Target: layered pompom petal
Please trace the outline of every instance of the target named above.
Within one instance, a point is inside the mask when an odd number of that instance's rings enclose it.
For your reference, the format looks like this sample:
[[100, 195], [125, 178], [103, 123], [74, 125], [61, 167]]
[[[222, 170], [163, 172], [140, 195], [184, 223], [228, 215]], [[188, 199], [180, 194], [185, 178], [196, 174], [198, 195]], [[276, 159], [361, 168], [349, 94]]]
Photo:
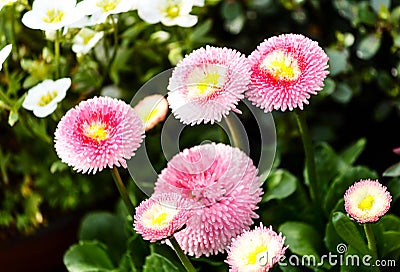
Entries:
[[297, 107], [303, 110], [303, 105], [308, 103], [311, 94], [315, 94], [322, 89], [325, 77], [329, 74], [328, 67], [328, 57], [318, 43], [302, 35], [296, 34], [282, 34], [284, 35], [275, 36], [265, 40], [251, 54], [248, 58], [251, 68], [251, 82], [249, 90], [246, 92], [246, 96], [253, 104], [267, 112], [274, 110], [292, 110]]
[[242, 53], [232, 49], [207, 46], [205, 48], [201, 48], [194, 51], [179, 62], [175, 68], [169, 81], [168, 89], [169, 91], [167, 99], [175, 117], [185, 124], [194, 124], [219, 122], [224, 117], [228, 115], [231, 110], [237, 111], [236, 107], [239, 101], [244, 98], [244, 93], [247, 89], [250, 82], [250, 67], [246, 58]]
[[250, 227], [258, 216], [255, 212], [258, 203], [261, 199], [262, 190], [256, 167], [248, 156], [240, 150], [227, 145], [213, 143], [198, 146], [185, 150], [172, 158], [165, 169], [161, 172], [156, 183], [155, 193], [177, 193], [191, 203], [192, 211], [184, 229], [175, 235], [177, 240], [186, 253], [198, 257], [202, 255], [208, 256], [220, 252], [224, 252], [229, 244], [231, 239]]
[[87, 173], [100, 171], [107, 167], [120, 166], [127, 168], [126, 160], [130, 159], [139, 147], [144, 137], [144, 130], [142, 122], [131, 106], [122, 101], [108, 97], [97, 97], [83, 101], [66, 113], [60, 121], [55, 132], [55, 148], [57, 153], [61, 160], [74, 168], [78, 172]]
[[347, 189], [344, 196], [345, 206], [345, 210], [352, 218], [360, 223], [375, 222], [386, 213], [389, 209], [392, 198], [386, 187], [384, 186], [376, 180], [365, 179], [355, 183]]

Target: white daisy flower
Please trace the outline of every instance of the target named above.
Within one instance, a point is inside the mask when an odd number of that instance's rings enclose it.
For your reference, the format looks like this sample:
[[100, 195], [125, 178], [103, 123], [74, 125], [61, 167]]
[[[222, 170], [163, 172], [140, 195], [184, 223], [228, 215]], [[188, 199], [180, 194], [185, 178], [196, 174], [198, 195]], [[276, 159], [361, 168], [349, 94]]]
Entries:
[[85, 15], [93, 15], [91, 16], [97, 20], [94, 21], [102, 22], [109, 14], [117, 14], [125, 12], [136, 9], [136, 0], [83, 0], [82, 2], [78, 3], [77, 7], [85, 13]]
[[67, 90], [71, 87], [71, 78], [62, 78], [55, 81], [47, 79], [30, 89], [22, 105], [23, 108], [33, 111], [34, 115], [41, 118], [48, 116], [56, 110], [58, 102], [62, 101], [66, 95]]
[[0, 72], [2, 69], [2, 65], [11, 52], [12, 48], [12, 44], [8, 44], [8, 45], [1, 49], [0, 52]]
[[104, 32], [99, 32], [92, 30], [88, 28], [82, 28], [73, 39], [73, 42], [72, 49], [75, 53], [80, 54], [86, 54], [97, 44], [99, 40], [101, 40], [104, 35]]
[[193, 5], [199, 5], [204, 4], [204, 1], [196, 0], [156, 0], [150, 1], [144, 0], [140, 0], [138, 4], [138, 14], [140, 18], [147, 22], [151, 24], [155, 24], [160, 22], [166, 26], [170, 26], [177, 25], [183, 27], [191, 27], [197, 23], [197, 16], [189, 14], [191, 12]]
[[58, 30], [65, 26], [69, 25], [75, 22], [80, 20], [83, 16], [83, 12], [79, 10], [76, 6], [76, 0], [35, 0], [32, 6], [32, 10], [26, 12], [22, 18], [22, 23], [29, 28], [36, 29], [45, 30], [43, 31], [52, 30]]

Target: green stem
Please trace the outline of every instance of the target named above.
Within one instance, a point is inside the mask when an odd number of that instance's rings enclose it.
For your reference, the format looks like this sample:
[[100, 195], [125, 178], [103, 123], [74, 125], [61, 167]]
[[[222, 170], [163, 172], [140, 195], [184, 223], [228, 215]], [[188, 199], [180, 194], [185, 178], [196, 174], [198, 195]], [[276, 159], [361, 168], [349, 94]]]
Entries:
[[112, 175], [119, 192], [122, 199], [125, 205], [128, 210], [130, 215], [133, 217], [135, 213], [135, 209], [134, 206], [131, 201], [129, 195], [125, 186], [121, 178], [117, 167], [115, 165], [112, 170]]
[[16, 31], [15, 26], [17, 18], [16, 15], [17, 17], [16, 4], [12, 5], [11, 16], [11, 39], [13, 46], [13, 50], [15, 51], [17, 59], [17, 63], [19, 63], [20, 57], [16, 39]]
[[319, 205], [318, 185], [317, 182], [315, 164], [314, 151], [308, 127], [305, 118], [303, 111], [295, 111], [296, 118], [303, 144], [305, 154], [306, 168], [307, 174], [309, 181], [310, 195], [312, 200]]
[[196, 270], [188, 258], [184, 253], [174, 236], [171, 236], [169, 239], [175, 251], [183, 265], [188, 272], [196, 272]]
[[[371, 229], [371, 224], [367, 223], [366, 223], [364, 224], [363, 225], [365, 234], [367, 239], [368, 247], [369, 250], [372, 255], [373, 264], [374, 263], [375, 263], [378, 257], [377, 251], [375, 237], [372, 228]], [[376, 266], [372, 266], [372, 271], [379, 271], [381, 270], [377, 267]]]
[[[100, 86], [101, 87], [105, 81], [109, 73], [110, 73], [111, 67], [114, 61], [117, 54], [118, 46], [119, 46], [118, 39], [118, 24], [116, 20], [113, 16], [114, 15], [110, 15], [112, 27], [113, 27], [113, 51], [111, 56], [108, 60], [107, 58], [107, 64], [105, 69], [103, 75]], [[105, 54], [108, 58], [107, 46], [104, 46], [105, 51], [106, 50]]]
[[56, 30], [54, 46], [54, 53], [55, 59], [54, 63], [55, 67], [55, 77], [57, 80], [60, 76], [60, 31], [58, 30]]
[[377, 256], [377, 252], [376, 245], [375, 237], [371, 227], [371, 224], [366, 223], [364, 224], [363, 224], [368, 244], [368, 248], [373, 256], [372, 256], [376, 261]]

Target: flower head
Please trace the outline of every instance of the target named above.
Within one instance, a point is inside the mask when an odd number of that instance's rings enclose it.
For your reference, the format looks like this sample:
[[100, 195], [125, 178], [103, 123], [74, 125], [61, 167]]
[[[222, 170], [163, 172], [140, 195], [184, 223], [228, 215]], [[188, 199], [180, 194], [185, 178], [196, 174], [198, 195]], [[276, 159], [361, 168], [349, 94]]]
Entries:
[[2, 65], [6, 59], [10, 54], [12, 50], [12, 44], [8, 44], [8, 45], [1, 49], [0, 52], [0, 72], [2, 69]]
[[175, 234], [176, 239], [187, 254], [196, 256], [216, 254], [225, 250], [230, 242], [231, 238], [236, 236], [253, 224], [253, 219], [259, 216], [253, 211], [258, 208], [257, 204], [261, 199], [260, 195], [262, 194], [261, 183], [257, 174], [257, 170], [248, 156], [240, 150], [227, 145], [212, 143], [198, 146], [185, 150], [173, 157], [168, 163], [167, 167], [161, 172], [156, 183], [155, 193], [178, 193], [191, 204], [192, 211], [184, 229]]
[[135, 9], [137, 4], [135, 0], [84, 0], [78, 3], [77, 7], [83, 11], [85, 15], [92, 15], [97, 18], [99, 22], [104, 20], [108, 15], [113, 14], [117, 14], [129, 11]]
[[302, 35], [294, 34], [285, 34], [269, 38], [261, 43], [251, 54], [248, 58], [251, 66], [252, 78], [249, 90], [246, 93], [247, 98], [255, 105], [267, 112], [280, 109], [284, 111], [287, 109], [292, 110], [298, 107], [303, 110], [303, 104], [307, 104], [311, 94], [315, 94], [322, 89], [323, 82], [328, 73], [328, 58], [318, 43]]
[[194, 26], [197, 22], [197, 16], [189, 14], [191, 12], [193, 5], [203, 5], [205, 1], [191, 0], [152, 0], [154, 1], [139, 0], [138, 5], [138, 14], [140, 18], [147, 22], [151, 24], [159, 23], [160, 22], [166, 26], [170, 26], [177, 25], [183, 27], [190, 27]]
[[147, 96], [136, 105], [134, 109], [144, 124], [145, 128], [145, 131], [147, 131], [154, 127], [155, 125], [164, 120], [168, 111], [168, 103], [164, 96], [155, 94], [155, 95]]
[[228, 257], [226, 261], [229, 265], [232, 272], [267, 272], [279, 261], [284, 254], [287, 248], [284, 245], [285, 238], [279, 233], [278, 235], [274, 230], [273, 232], [271, 225], [269, 228], [264, 227], [261, 222], [260, 227], [255, 227], [255, 229], [250, 231], [246, 231], [237, 237], [232, 239], [232, 243], [229, 248], [228, 253]]
[[103, 37], [104, 33], [103, 31], [99, 32], [92, 30], [88, 28], [82, 28], [73, 39], [73, 42], [72, 49], [75, 53], [80, 54], [87, 54], [99, 41]]
[[22, 23], [26, 26], [33, 29], [40, 29], [45, 31], [50, 30], [58, 30], [81, 19], [83, 15], [82, 11], [76, 7], [76, 0], [64, 0], [60, 1], [48, 0], [35, 0], [32, 6], [32, 10], [26, 12], [22, 18]]
[[174, 115], [185, 124], [195, 124], [221, 121], [222, 117], [228, 115], [230, 110], [236, 110], [237, 102], [242, 99], [250, 81], [250, 68], [246, 58], [238, 51], [232, 49], [207, 46], [205, 48], [201, 48], [194, 51], [179, 62], [175, 68], [169, 81], [168, 89], [169, 91], [167, 99]]
[[129, 105], [122, 101], [108, 97], [96, 97], [79, 103], [75, 108], [70, 109], [64, 116], [59, 123], [55, 132], [55, 148], [57, 153], [61, 160], [79, 172], [86, 173], [95, 173], [107, 167], [120, 166], [127, 167], [126, 160], [130, 159], [144, 138], [144, 131], [142, 123], [140, 119], [135, 112]]
[[35, 86], [29, 90], [23, 102], [22, 107], [33, 112], [35, 116], [42, 118], [47, 116], [54, 112], [57, 108], [57, 104], [65, 98], [67, 90], [71, 87], [71, 78], [62, 78], [55, 81], [47, 79], [40, 83]]
[[134, 227], [137, 233], [141, 234], [145, 240], [149, 240], [153, 242], [164, 239], [169, 237], [182, 228], [186, 222], [189, 214], [189, 207], [183, 198], [177, 194], [160, 194], [158, 195], [154, 195], [150, 198], [144, 201], [136, 208], [136, 212], [134, 218]]
[[360, 223], [375, 222], [389, 210], [392, 198], [386, 187], [384, 186], [376, 180], [365, 179], [355, 183], [346, 190], [344, 197], [345, 205], [345, 209], [348, 214], [354, 219]]

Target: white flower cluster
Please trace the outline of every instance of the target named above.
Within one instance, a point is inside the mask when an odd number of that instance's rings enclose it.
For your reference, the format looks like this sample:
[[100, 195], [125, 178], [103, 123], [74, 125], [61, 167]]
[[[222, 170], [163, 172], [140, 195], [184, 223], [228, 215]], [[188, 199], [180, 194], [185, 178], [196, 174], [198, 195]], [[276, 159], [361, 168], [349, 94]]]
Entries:
[[[58, 34], [57, 32], [65, 34], [70, 29], [79, 29], [71, 40], [72, 42], [72, 51], [79, 55], [86, 55], [104, 36], [104, 31], [97, 31], [95, 26], [106, 22], [110, 15], [124, 13], [129, 11], [136, 10], [139, 17], [146, 22], [150, 24], [155, 24], [160, 23], [166, 26], [193, 27], [197, 22], [197, 16], [190, 14], [194, 6], [200, 7], [204, 6], [204, 0], [85, 0], [81, 1], [73, 0], [34, 0], [32, 4], [32, 9], [26, 12], [22, 17], [22, 22], [26, 27], [44, 31], [47, 39], [54, 40]], [[40, 118], [48, 116], [56, 110], [58, 104], [66, 95], [67, 90], [71, 87], [71, 78], [62, 78], [55, 81], [48, 79], [38, 84], [29, 90], [22, 105], [25, 109], [33, 111], [33, 114]], [[8, 45], [0, 51], [0, 71], [3, 63], [11, 52], [12, 46]], [[18, 0], [0, 0], [0, 10], [7, 6], [15, 4]]]

